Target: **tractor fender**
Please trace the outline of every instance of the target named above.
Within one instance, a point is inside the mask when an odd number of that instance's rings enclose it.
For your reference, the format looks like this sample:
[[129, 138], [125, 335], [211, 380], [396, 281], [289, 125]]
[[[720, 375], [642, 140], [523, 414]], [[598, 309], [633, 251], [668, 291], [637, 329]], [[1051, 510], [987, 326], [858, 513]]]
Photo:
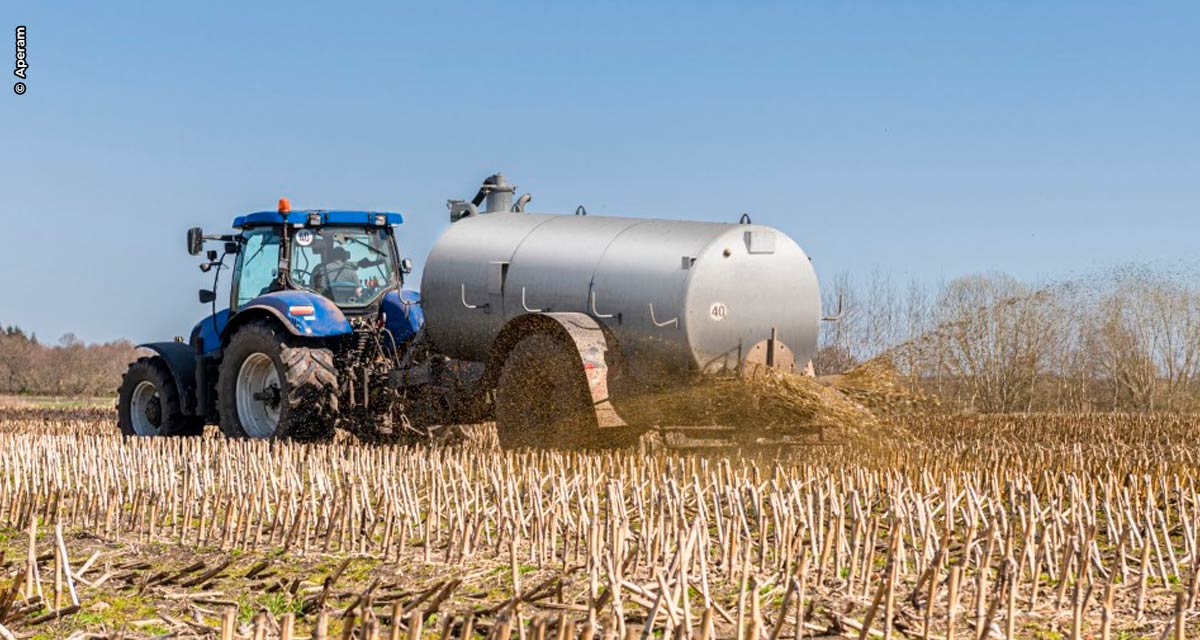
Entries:
[[[330, 300], [314, 293], [299, 291], [278, 291], [259, 296], [240, 308], [232, 317], [222, 332], [222, 340], [226, 345], [230, 337], [242, 326], [249, 322], [264, 318], [273, 318], [294, 335], [305, 337], [328, 337], [352, 333], [352, 327], [341, 310]], [[292, 313], [301, 307], [305, 308], [303, 313]], [[312, 313], [307, 313], [310, 306]]]
[[196, 360], [195, 353], [192, 347], [182, 342], [156, 342], [136, 345], [140, 348], [150, 349], [163, 359], [170, 371], [180, 397], [182, 410], [185, 415], [197, 415], [196, 388], [196, 379], [195, 372]]
[[386, 327], [398, 345], [404, 345], [415, 337], [422, 329], [424, 325], [424, 314], [420, 305], [421, 299], [419, 292], [408, 290], [394, 291], [387, 292], [383, 297], [381, 303], [381, 311], [385, 314], [386, 322]]
[[580, 374], [586, 377], [599, 426], [604, 427], [626, 426], [625, 422], [618, 416], [610, 400], [608, 386], [608, 372], [610, 363], [614, 363], [619, 355], [615, 339], [606, 327], [587, 314], [551, 312], [520, 315], [514, 318], [506, 324], [492, 344], [485, 370], [485, 382], [488, 388], [495, 388], [505, 362], [513, 349], [525, 337], [536, 334], [551, 335], [577, 355]]

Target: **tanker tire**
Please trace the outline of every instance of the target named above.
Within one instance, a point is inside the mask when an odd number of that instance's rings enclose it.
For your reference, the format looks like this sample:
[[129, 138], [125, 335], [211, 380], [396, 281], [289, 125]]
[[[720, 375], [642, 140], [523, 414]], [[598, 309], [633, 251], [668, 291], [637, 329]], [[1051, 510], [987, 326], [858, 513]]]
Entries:
[[585, 377], [578, 358], [565, 343], [545, 334], [534, 334], [519, 341], [505, 360], [496, 388], [496, 421], [499, 444], [504, 449], [538, 448], [561, 449], [589, 448], [596, 445], [599, 431]]
[[304, 343], [274, 322], [261, 321], [248, 324], [238, 329], [225, 350], [218, 377], [217, 398], [221, 429], [228, 437], [237, 438], [255, 437], [244, 428], [237, 401], [238, 377], [248, 359], [259, 355], [268, 358], [278, 380], [278, 423], [270, 434], [259, 432], [256, 437], [312, 442], [329, 440], [333, 436], [338, 409], [337, 395], [338, 379], [332, 350]]
[[[161, 357], [141, 357], [132, 364], [124, 375], [118, 393], [118, 424], [123, 436], [184, 436], [199, 435], [203, 433], [204, 421], [202, 417], [184, 415], [178, 391], [169, 368]], [[135, 410], [133, 403], [138, 400], [139, 408]]]

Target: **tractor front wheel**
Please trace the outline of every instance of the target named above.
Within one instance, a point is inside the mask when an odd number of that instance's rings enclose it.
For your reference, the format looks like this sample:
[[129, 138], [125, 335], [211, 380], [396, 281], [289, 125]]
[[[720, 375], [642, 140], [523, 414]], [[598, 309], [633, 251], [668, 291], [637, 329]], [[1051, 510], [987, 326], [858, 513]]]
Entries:
[[337, 410], [337, 377], [332, 351], [305, 343], [272, 322], [254, 322], [237, 330], [224, 354], [219, 373], [217, 397], [222, 431], [229, 437], [285, 438], [303, 441], [319, 441], [332, 437]]
[[198, 435], [203, 432], [204, 420], [200, 417], [184, 415], [179, 394], [170, 370], [160, 356], [140, 358], [130, 366], [122, 381], [118, 394], [118, 423], [123, 436], [167, 436]]

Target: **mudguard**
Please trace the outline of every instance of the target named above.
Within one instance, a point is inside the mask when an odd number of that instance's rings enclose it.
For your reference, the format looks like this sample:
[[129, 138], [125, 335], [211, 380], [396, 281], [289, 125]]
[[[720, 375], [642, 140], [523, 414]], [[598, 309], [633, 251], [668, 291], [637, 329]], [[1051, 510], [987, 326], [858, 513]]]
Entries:
[[589, 315], [569, 312], [554, 312], [522, 315], [510, 320], [493, 343], [486, 369], [485, 381], [489, 388], [494, 388], [504, 363], [512, 349], [524, 337], [537, 333], [554, 335], [573, 347], [579, 358], [580, 374], [585, 377], [590, 394], [598, 425], [602, 427], [619, 427], [627, 424], [618, 414], [611, 401], [608, 386], [608, 353], [611, 347], [603, 326]]
[[303, 291], [288, 290], [268, 293], [255, 298], [239, 309], [223, 331], [223, 338], [227, 339], [238, 327], [254, 319], [267, 315], [275, 318], [294, 335], [308, 337], [328, 337], [348, 334], [352, 332], [352, 327], [341, 310], [331, 301], [324, 297], [314, 293]]
[[201, 320], [193, 329], [191, 334], [194, 348], [196, 340], [201, 340], [203, 355], [208, 356], [220, 351], [222, 344], [221, 338], [222, 333], [228, 322], [230, 313], [229, 309], [224, 309]]
[[424, 315], [420, 305], [420, 295], [417, 291], [404, 290], [387, 292], [382, 299], [381, 310], [386, 316], [386, 327], [393, 337], [397, 345], [403, 345], [413, 338], [424, 325]]
[[195, 368], [196, 364], [195, 353], [192, 347], [182, 342], [160, 342], [136, 345], [140, 348], [145, 348], [153, 351], [165, 361], [170, 371], [180, 397], [183, 413], [187, 415], [197, 415], [196, 406], [196, 383]]

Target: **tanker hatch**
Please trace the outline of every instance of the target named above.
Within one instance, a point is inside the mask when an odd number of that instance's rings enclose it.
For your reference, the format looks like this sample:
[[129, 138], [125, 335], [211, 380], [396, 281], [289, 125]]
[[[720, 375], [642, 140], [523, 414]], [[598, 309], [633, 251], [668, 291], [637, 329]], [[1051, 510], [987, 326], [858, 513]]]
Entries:
[[[508, 184], [502, 173], [496, 173], [486, 178], [474, 198], [469, 202], [458, 200], [447, 200], [447, 206], [451, 212], [451, 223], [456, 222], [461, 219], [481, 214], [499, 213], [523, 210], [523, 206], [532, 198], [523, 197], [518, 207], [514, 207], [513, 196], [518, 186]], [[483, 211], [479, 210], [479, 205], [485, 205]]]

